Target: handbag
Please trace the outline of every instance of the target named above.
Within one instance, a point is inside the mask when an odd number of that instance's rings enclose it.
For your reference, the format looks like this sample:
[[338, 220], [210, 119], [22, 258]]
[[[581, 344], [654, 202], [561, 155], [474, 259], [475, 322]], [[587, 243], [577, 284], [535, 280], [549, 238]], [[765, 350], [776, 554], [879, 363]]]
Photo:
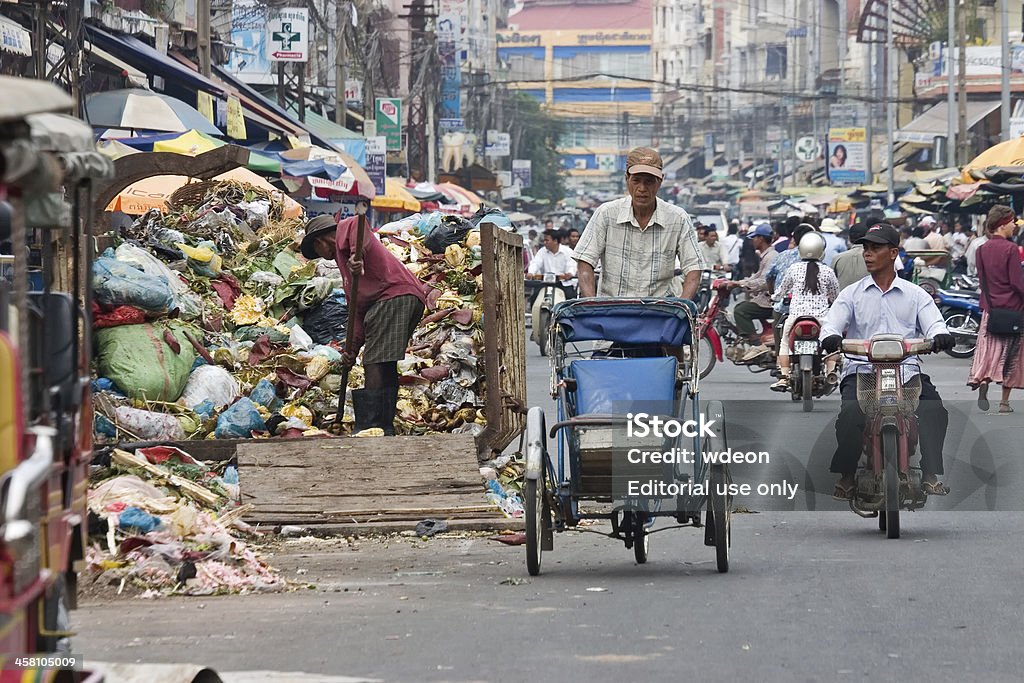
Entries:
[[1024, 330], [1024, 311], [1002, 308], [993, 308], [988, 294], [983, 282], [983, 278], [979, 276], [979, 286], [986, 300], [988, 317], [987, 328], [988, 333], [999, 336], [1014, 336], [1021, 335]]

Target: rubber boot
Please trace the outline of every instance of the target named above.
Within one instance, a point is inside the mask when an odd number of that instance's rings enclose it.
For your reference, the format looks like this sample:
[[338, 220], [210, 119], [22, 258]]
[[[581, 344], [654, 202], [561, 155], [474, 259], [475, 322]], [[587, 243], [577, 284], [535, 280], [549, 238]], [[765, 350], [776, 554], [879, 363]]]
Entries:
[[396, 412], [396, 406], [398, 398], [398, 386], [388, 386], [378, 391], [378, 399], [377, 426], [383, 429], [385, 436], [393, 436], [396, 434], [394, 426], [394, 420]]
[[352, 390], [352, 400], [355, 422], [352, 433], [356, 433], [376, 426], [379, 414], [378, 396], [380, 392], [363, 389]]

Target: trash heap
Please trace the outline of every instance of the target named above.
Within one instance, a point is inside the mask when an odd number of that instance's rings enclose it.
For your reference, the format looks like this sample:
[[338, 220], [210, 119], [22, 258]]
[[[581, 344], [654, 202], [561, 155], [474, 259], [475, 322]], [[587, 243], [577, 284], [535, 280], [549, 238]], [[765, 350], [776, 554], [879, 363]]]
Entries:
[[117, 584], [119, 594], [126, 589], [145, 598], [173, 594], [202, 595], [282, 590], [287, 584], [243, 540], [249, 527], [239, 519], [252, 506], [238, 506], [237, 470], [229, 466], [221, 474], [175, 447], [159, 446], [130, 452], [113, 448], [108, 464], [93, 474], [89, 493], [90, 531], [95, 541], [87, 550], [88, 578], [100, 584]]
[[[255, 186], [227, 181], [210, 184], [190, 205], [162, 212], [153, 210], [119, 232], [116, 243], [94, 262], [93, 276], [95, 436], [98, 443], [325, 435], [335, 421], [340, 385], [340, 365], [348, 308], [334, 262], [306, 261], [297, 253], [304, 220], [283, 218], [281, 202]], [[399, 367], [402, 380], [396, 420], [397, 433], [457, 432], [478, 434], [483, 428], [482, 394], [482, 287], [479, 231], [467, 220], [434, 213], [390, 224], [379, 232], [384, 245], [430, 286], [432, 310], [423, 318]], [[359, 364], [350, 373], [349, 387], [361, 387], [364, 378]], [[347, 427], [354, 422], [349, 401], [342, 418]]]

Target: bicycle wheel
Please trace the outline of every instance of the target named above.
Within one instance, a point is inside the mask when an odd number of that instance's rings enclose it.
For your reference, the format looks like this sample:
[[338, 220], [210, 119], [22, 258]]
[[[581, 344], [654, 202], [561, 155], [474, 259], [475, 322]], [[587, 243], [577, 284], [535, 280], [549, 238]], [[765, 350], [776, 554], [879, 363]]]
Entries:
[[539, 480], [526, 479], [523, 487], [526, 528], [527, 572], [532, 576], [537, 576], [540, 572], [542, 553], [542, 544], [544, 532], [544, 486], [543, 479]]
[[708, 376], [715, 366], [717, 361], [714, 350], [709, 338], [707, 336], [700, 338], [698, 351], [699, 373], [699, 378], [703, 379]]

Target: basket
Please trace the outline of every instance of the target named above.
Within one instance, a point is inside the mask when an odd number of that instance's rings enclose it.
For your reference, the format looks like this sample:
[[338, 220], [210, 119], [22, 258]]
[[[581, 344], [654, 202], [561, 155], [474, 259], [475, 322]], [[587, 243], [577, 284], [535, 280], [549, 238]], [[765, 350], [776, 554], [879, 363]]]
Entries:
[[167, 200], [167, 205], [170, 210], [179, 211], [188, 206], [195, 207], [203, 204], [209, 191], [214, 187], [215, 182], [210, 180], [186, 184], [174, 191]]
[[[916, 373], [903, 381], [897, 383], [895, 397], [889, 396], [881, 397], [878, 385], [880, 374], [877, 370], [872, 373], [857, 373], [857, 401], [866, 416], [870, 417], [880, 413], [895, 414], [893, 413], [911, 414], [915, 413], [919, 403], [921, 391], [921, 381], [920, 374]], [[896, 366], [897, 378], [902, 377], [904, 368]]]

